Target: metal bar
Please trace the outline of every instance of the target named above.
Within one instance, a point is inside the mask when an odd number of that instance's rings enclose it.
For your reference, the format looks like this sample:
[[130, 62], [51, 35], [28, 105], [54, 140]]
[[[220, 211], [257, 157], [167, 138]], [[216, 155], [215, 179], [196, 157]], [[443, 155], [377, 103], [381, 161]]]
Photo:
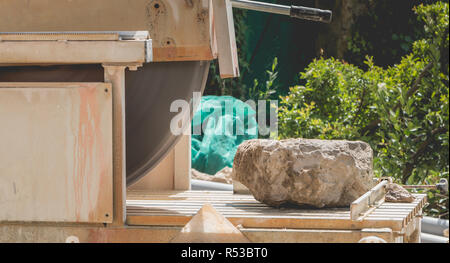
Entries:
[[437, 188], [436, 185], [402, 185], [403, 188], [408, 189], [435, 189]]
[[232, 0], [232, 6], [235, 8], [245, 9], [250, 10], [262, 12], [278, 14], [290, 16], [291, 12], [291, 7], [282, 5], [267, 3], [253, 1], [243, 0]]
[[12, 39], [15, 37], [20, 40], [22, 39], [33, 40], [40, 38], [52, 40], [52, 38], [58, 40], [88, 40], [91, 36], [93, 40], [97, 40], [95, 37], [103, 37], [99, 40], [145, 40], [150, 39], [149, 32], [147, 31], [50, 31], [46, 32], [0, 32], [0, 40], [7, 40]]
[[435, 185], [403, 185], [404, 188], [409, 189], [413, 189], [417, 188], [418, 189], [433, 189], [441, 191], [441, 193], [445, 194], [448, 193], [448, 182], [445, 178], [441, 178], [439, 182]]
[[332, 12], [328, 10], [323, 10], [319, 9], [300, 6], [290, 6], [274, 4], [262, 2], [246, 0], [231, 0], [232, 6], [236, 8], [251, 10], [262, 12], [285, 15], [295, 18], [327, 23], [331, 22], [332, 16]]

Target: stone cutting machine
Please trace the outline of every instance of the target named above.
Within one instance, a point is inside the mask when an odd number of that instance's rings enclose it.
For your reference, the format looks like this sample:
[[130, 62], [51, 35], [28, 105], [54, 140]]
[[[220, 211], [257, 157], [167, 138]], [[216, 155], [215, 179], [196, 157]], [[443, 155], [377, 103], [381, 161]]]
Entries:
[[[177, 207], [177, 200], [194, 200], [192, 203], [230, 198], [231, 203], [237, 195], [215, 197], [189, 191], [190, 147], [189, 136], [175, 136], [170, 131], [170, 121], [178, 113], [170, 112], [170, 104], [177, 99], [192, 101], [193, 92], [202, 92], [206, 82], [210, 60], [218, 59], [221, 78], [239, 77], [239, 73], [232, 7], [275, 13], [314, 21], [327, 22], [331, 21], [331, 12], [312, 8], [279, 5], [239, 0], [16, 0], [12, 1], [0, 1], [0, 242], [133, 242], [170, 241], [189, 216], [173, 217], [170, 207]], [[150, 182], [146, 187], [133, 189], [133, 184], [148, 177]], [[256, 220], [246, 222], [234, 221], [246, 227], [259, 227]], [[156, 200], [164, 200], [153, 206], [145, 203], [150, 197]], [[183, 208], [175, 214], [184, 216]], [[172, 191], [160, 193], [163, 189]]]

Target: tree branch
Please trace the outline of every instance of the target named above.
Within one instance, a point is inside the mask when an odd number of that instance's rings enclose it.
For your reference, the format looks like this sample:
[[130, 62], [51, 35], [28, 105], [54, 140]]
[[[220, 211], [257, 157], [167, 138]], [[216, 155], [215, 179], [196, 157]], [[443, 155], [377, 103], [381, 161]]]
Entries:
[[[429, 62], [431, 63], [427, 64], [413, 83], [410, 89], [407, 91], [406, 96], [407, 100], [409, 98], [419, 89], [422, 79], [429, 74], [429, 69], [430, 71], [433, 66], [433, 62]], [[381, 121], [382, 120], [378, 119], [371, 122], [361, 130], [361, 134], [363, 135], [367, 133], [368, 132], [373, 133], [373, 132], [378, 126], [381, 122]], [[401, 107], [401, 103], [399, 102], [393, 107], [393, 111], [395, 111], [399, 108]]]
[[[408, 98], [410, 97], [419, 89], [421, 81], [425, 76], [429, 74], [429, 69], [430, 71], [433, 65], [433, 62], [430, 62], [422, 71], [419, 75], [414, 82], [412, 86], [407, 92], [406, 97]], [[402, 105], [399, 103], [397, 103], [396, 107], [400, 107]]]
[[443, 127], [439, 127], [439, 128], [434, 129], [429, 137], [419, 145], [418, 149], [414, 154], [411, 159], [412, 159], [412, 161], [406, 164], [405, 168], [403, 169], [402, 180], [403, 184], [405, 184], [408, 179], [411, 175], [412, 172], [415, 167], [417, 162], [422, 155], [426, 152], [426, 148], [435, 140], [435, 136], [447, 132], [447, 128]]

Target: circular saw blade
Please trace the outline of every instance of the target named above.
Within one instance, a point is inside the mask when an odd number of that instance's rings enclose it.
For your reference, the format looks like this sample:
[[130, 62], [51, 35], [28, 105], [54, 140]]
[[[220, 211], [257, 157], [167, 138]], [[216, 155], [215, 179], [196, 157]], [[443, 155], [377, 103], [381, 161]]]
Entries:
[[[203, 92], [207, 78], [209, 66], [209, 62], [193, 61], [195, 62], [170, 62], [145, 64], [142, 70], [134, 72], [127, 72], [126, 79], [126, 111], [127, 165], [127, 185], [131, 185], [155, 167], [169, 152], [173, 148], [180, 137], [173, 135], [170, 129], [170, 122], [177, 112], [170, 112], [170, 104], [176, 100], [184, 100], [192, 104], [193, 92]], [[192, 105], [191, 107], [191, 118], [192, 116]]]

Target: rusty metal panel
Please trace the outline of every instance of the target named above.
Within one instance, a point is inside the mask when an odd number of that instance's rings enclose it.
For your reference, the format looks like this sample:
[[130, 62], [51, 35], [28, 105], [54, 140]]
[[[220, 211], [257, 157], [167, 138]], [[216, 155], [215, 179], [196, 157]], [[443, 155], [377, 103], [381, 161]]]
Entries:
[[0, 1], [0, 32], [25, 32], [56, 31], [60, 32], [69, 31], [149, 31], [153, 43], [154, 61], [186, 61], [213, 60], [215, 53], [212, 46], [213, 40], [212, 14], [211, 0], [75, 0], [16, 0], [12, 1]]
[[0, 221], [74, 222], [107, 223], [112, 221], [113, 198], [112, 165], [112, 102], [111, 85], [104, 83], [0, 83]]
[[106, 227], [95, 225], [86, 225], [60, 224], [0, 224], [0, 243], [55, 243], [121, 243], [167, 243], [177, 235], [180, 231], [182, 227], [127, 227]]

